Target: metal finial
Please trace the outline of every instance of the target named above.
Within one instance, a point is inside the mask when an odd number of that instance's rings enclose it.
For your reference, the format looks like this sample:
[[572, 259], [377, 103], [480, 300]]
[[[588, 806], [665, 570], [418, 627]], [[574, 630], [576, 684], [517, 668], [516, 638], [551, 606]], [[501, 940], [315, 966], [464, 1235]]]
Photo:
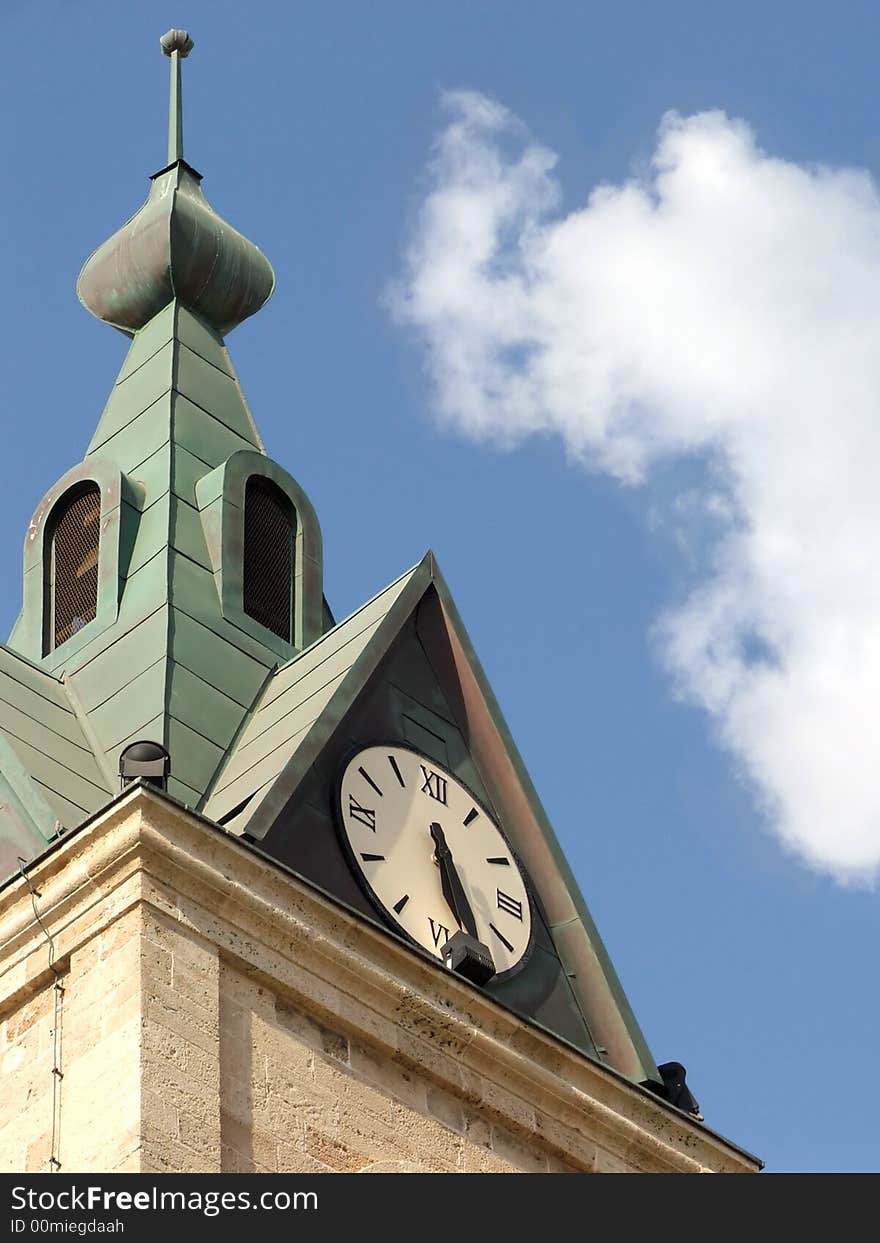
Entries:
[[172, 29], [160, 38], [160, 45], [164, 54], [171, 59], [168, 146], [168, 165], [172, 164], [183, 158], [183, 138], [182, 93], [180, 60], [188, 56], [194, 45], [193, 41], [186, 30]]
[[170, 57], [173, 52], [178, 52], [182, 58], [186, 58], [195, 44], [186, 30], [172, 29], [160, 38], [160, 45], [164, 54]]

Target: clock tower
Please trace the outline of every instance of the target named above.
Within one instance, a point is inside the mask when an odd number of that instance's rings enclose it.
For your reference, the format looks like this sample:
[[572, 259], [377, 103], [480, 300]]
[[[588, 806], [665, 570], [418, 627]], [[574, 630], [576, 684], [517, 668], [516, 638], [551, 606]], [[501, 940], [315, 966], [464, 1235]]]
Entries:
[[160, 41], [171, 72], [168, 154], [141, 209], [85, 262], [76, 288], [85, 309], [126, 336], [129, 347], [83, 459], [48, 490], [25, 530], [22, 612], [0, 656], [0, 1002], [3, 1092], [15, 1106], [0, 1129], [0, 1168], [8, 1171], [451, 1172], [755, 1171], [760, 1162], [706, 1127], [678, 1063], [656, 1065], [502, 716], [432, 552], [345, 619], [336, 619], [323, 596], [321, 526], [303, 487], [266, 453], [225, 344], [229, 333], [270, 298], [276, 277], [265, 255], [212, 208], [183, 149], [181, 69], [194, 44], [185, 31], [171, 30]]

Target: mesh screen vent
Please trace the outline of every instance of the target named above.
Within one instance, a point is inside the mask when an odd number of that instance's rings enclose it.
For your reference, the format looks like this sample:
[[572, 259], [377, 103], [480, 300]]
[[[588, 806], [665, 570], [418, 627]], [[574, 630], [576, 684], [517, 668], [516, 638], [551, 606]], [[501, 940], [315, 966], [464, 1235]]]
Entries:
[[69, 503], [55, 524], [51, 545], [51, 577], [52, 621], [48, 636], [47, 651], [58, 647], [96, 616], [98, 585], [98, 565], [100, 522], [100, 489], [91, 485]]
[[290, 502], [273, 482], [258, 476], [253, 476], [247, 481], [245, 494], [243, 572], [243, 605], [245, 613], [285, 641], [291, 642], [293, 543], [293, 525]]

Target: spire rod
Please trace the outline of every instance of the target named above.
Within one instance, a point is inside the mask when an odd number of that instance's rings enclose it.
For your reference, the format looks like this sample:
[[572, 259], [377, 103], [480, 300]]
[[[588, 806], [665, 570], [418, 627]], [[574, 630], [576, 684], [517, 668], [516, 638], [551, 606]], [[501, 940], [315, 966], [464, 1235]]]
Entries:
[[168, 166], [183, 159], [183, 126], [182, 105], [181, 60], [188, 56], [194, 45], [193, 41], [186, 30], [172, 29], [160, 38], [160, 45], [164, 54], [170, 58], [170, 83], [168, 145]]

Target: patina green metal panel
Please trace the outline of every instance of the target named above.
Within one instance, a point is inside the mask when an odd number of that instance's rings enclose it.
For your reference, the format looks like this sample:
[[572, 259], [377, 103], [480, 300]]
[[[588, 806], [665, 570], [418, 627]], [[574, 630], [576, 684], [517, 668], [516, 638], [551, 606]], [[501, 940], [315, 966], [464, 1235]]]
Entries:
[[61, 819], [56, 810], [50, 807], [48, 801], [29, 778], [25, 777], [29, 788], [32, 802], [38, 801], [44, 810], [47, 828], [44, 833], [37, 827], [30, 813], [5, 773], [2, 754], [0, 756], [0, 881], [17, 871], [20, 858], [26, 861], [43, 851], [53, 830], [55, 820]]
[[133, 337], [124, 362], [116, 381], [117, 386], [150, 359], [166, 344], [171, 341], [175, 333], [176, 307], [172, 301]]
[[[28, 704], [43, 701], [63, 714], [70, 714], [71, 710], [60, 682], [50, 674], [36, 666], [23, 657], [0, 644], [0, 696], [8, 698], [4, 688], [8, 688], [15, 697], [14, 702], [32, 715], [40, 716], [39, 709], [30, 710]], [[53, 724], [52, 720], [47, 719], [46, 724]], [[15, 690], [19, 686], [22, 692]]]
[[[222, 824], [226, 831], [235, 835], [241, 835], [245, 830], [248, 814], [248, 809], [252, 801], [260, 801], [274, 777], [251, 794], [246, 794], [244, 798], [233, 804], [231, 811], [225, 815]], [[203, 808], [202, 815], [206, 814]]]
[[[293, 751], [291, 740], [296, 737], [319, 717], [348, 672], [347, 668], [325, 683], [316, 679], [308, 679], [300, 686], [302, 694], [294, 698], [285, 714], [275, 723], [249, 740], [243, 737], [237, 748], [233, 759], [224, 773], [224, 779], [233, 779], [266, 756], [273, 754], [279, 772]], [[286, 703], [285, 699], [276, 702]]]
[[[48, 787], [35, 777], [31, 777], [34, 786], [40, 797], [44, 799], [51, 812], [54, 821], [58, 827], [68, 829], [77, 825], [88, 815], [93, 814], [98, 808], [85, 809], [56, 791]], [[109, 797], [105, 794], [105, 800]]]
[[16, 811], [28, 822], [43, 841], [48, 841], [54, 832], [57, 815], [49, 804], [45, 791], [33, 781], [21, 757], [6, 738], [0, 732], [0, 771], [6, 786], [13, 794]]
[[258, 806], [261, 800], [270, 790], [287, 761], [311, 730], [311, 722], [297, 734], [287, 736], [283, 745], [268, 754], [262, 752], [259, 758], [252, 757], [253, 762], [248, 763], [236, 751], [236, 759], [239, 765], [236, 775], [228, 769], [223, 770], [224, 785], [216, 790], [205, 803], [204, 812], [213, 819], [221, 819], [246, 799], [252, 798], [252, 806]]
[[[167, 559], [164, 550], [124, 582], [117, 623], [98, 634], [72, 657], [58, 657], [56, 669], [71, 674], [93, 660], [119, 640], [122, 635], [133, 629], [153, 614], [167, 599]], [[51, 659], [47, 658], [45, 663], [48, 669], [53, 667]]]
[[237, 378], [234, 368], [221, 336], [207, 324], [187, 308], [179, 305], [177, 316], [177, 337], [183, 345], [206, 361], [233, 378]]
[[225, 752], [238, 730], [246, 711], [241, 705], [176, 662], [169, 668], [169, 691], [167, 705], [171, 716], [210, 740]]
[[154, 501], [140, 514], [129, 563], [128, 577], [132, 576], [157, 554], [165, 550], [169, 542], [170, 520], [170, 493], [166, 492]]
[[175, 442], [171, 464], [171, 481], [172, 491], [192, 506], [197, 506], [196, 495], [196, 484], [211, 468], [201, 459]]
[[69, 828], [108, 798], [107, 782], [61, 682], [9, 650], [0, 646], [0, 782], [7, 793], [0, 811], [0, 857], [7, 858], [14, 845], [21, 852], [29, 840], [36, 847], [53, 833], [57, 819]]
[[[168, 600], [168, 564], [167, 549], [164, 545], [160, 550], [141, 566], [127, 575], [123, 587], [120, 607], [119, 626], [128, 629], [151, 614], [158, 605]], [[114, 641], [119, 635], [108, 636], [108, 641]]]
[[82, 729], [78, 720], [68, 706], [59, 704], [44, 697], [10, 676], [4, 671], [0, 671], [0, 731], [3, 727], [2, 722], [5, 704], [23, 712], [44, 728], [74, 743], [80, 743], [82, 738]]
[[177, 608], [181, 609], [224, 638], [213, 574], [206, 568], [171, 549], [169, 560], [170, 601]]
[[81, 775], [87, 780], [103, 786], [103, 778], [91, 749], [83, 745], [81, 741], [75, 742], [57, 733], [11, 704], [0, 702], [0, 729], [10, 740], [14, 748], [19, 741], [45, 752], [64, 766]]
[[212, 568], [206, 545], [205, 537], [199, 512], [191, 505], [177, 497], [171, 497], [171, 522], [169, 543], [179, 552], [208, 569]]
[[[196, 488], [196, 503], [203, 515], [216, 508], [223, 495], [227, 460], [206, 473], [198, 480]], [[217, 523], [218, 535], [216, 546], [216, 557], [219, 558], [221, 550], [221, 542], [219, 536], [221, 524], [218, 519]], [[227, 499], [227, 504], [235, 505], [235, 499], [231, 495]]]
[[352, 663], [391, 608], [408, 583], [414, 571], [409, 571], [341, 622], [303, 653], [278, 669], [260, 700], [258, 712], [266, 710], [278, 696], [284, 694], [304, 677], [344, 648], [348, 651]]
[[39, 598], [44, 571], [43, 566], [39, 564], [24, 572], [22, 587], [23, 605], [10, 633], [7, 647], [17, 655], [27, 650], [37, 652], [42, 633], [42, 619], [34, 617], [24, 606], [24, 601]]
[[[286, 690], [261, 704], [250, 722], [239, 743], [240, 748], [248, 747], [269, 730], [273, 729], [301, 704], [307, 701], [326, 686], [336, 682], [340, 676], [348, 671], [376, 629], [380, 619], [375, 619], [371, 625], [355, 634], [348, 640], [322, 654], [322, 659], [299, 672], [298, 676], [291, 680]], [[276, 673], [273, 683], [280, 677]]]
[[[100, 455], [118, 463], [123, 470], [130, 471], [133, 479], [139, 479], [141, 466], [149, 461], [152, 456], [170, 442], [171, 424], [172, 394], [169, 392], [145, 411], [135, 417], [101, 446]], [[150, 500], [145, 499], [139, 507]]]
[[140, 511], [144, 510], [168, 490], [171, 477], [171, 460], [172, 448], [170, 440], [167, 440], [144, 460], [128, 469], [128, 477], [134, 486], [133, 491], [136, 497], [135, 508]]
[[171, 389], [175, 346], [173, 342], [169, 342], [145, 363], [114, 388], [86, 454], [100, 453], [105, 456], [101, 449], [113, 436], [126, 427], [139, 415], [150, 408]]
[[[166, 717], [164, 710], [152, 720], [140, 723], [125, 737], [121, 739], [112, 754], [114, 758], [113, 770], [118, 774], [118, 761], [119, 753], [132, 743], [137, 741], [148, 740], [165, 744], [165, 731]], [[121, 783], [117, 775], [116, 788], [120, 789]]]
[[174, 607], [171, 611], [171, 648], [174, 654], [174, 660], [208, 683], [221, 689], [243, 707], [250, 708], [260, 689], [264, 684], [270, 667], [268, 654], [261, 660], [245, 653], [181, 610]]
[[184, 448], [197, 457], [210, 463], [212, 467], [217, 466], [237, 450], [254, 448], [253, 444], [243, 436], [238, 434], [206, 410], [180, 393], [174, 393], [172, 402], [173, 436], [175, 445]]
[[167, 717], [166, 743], [172, 758], [172, 770], [179, 780], [183, 780], [194, 789], [200, 792], [207, 788], [223, 756], [223, 750], [199, 733], [173, 717]]
[[237, 381], [184, 346], [180, 344], [176, 368], [176, 391], [201, 407], [248, 443], [249, 447], [262, 450], [261, 442]]
[[89, 713], [89, 718], [106, 752], [114, 752], [124, 738], [139, 729], [140, 725], [163, 713], [165, 706], [165, 669], [166, 659], [164, 654], [159, 660], [132, 679], [127, 685]]
[[89, 715], [94, 726], [93, 711], [125, 687], [146, 668], [152, 666], [166, 654], [168, 646], [168, 608], [163, 604], [148, 617], [123, 633], [95, 659], [82, 666], [71, 675], [71, 684], [83, 708]]
[[193, 810], [197, 810], [202, 799], [201, 792], [192, 788], [172, 774], [169, 778], [168, 785], [168, 792], [175, 798]]
[[107, 801], [108, 794], [103, 782], [103, 776], [99, 776], [93, 781], [68, 767], [43, 750], [40, 746], [34, 746], [19, 738], [6, 734], [7, 741], [20, 758], [27, 772], [35, 779], [41, 782], [47, 789], [60, 795], [87, 812], [93, 811]]
[[228, 622], [220, 614], [218, 597], [213, 575], [203, 567], [172, 549], [170, 556], [171, 601], [173, 605], [204, 625], [221, 638], [260, 662], [276, 663], [277, 657], [272, 651], [249, 634]]

